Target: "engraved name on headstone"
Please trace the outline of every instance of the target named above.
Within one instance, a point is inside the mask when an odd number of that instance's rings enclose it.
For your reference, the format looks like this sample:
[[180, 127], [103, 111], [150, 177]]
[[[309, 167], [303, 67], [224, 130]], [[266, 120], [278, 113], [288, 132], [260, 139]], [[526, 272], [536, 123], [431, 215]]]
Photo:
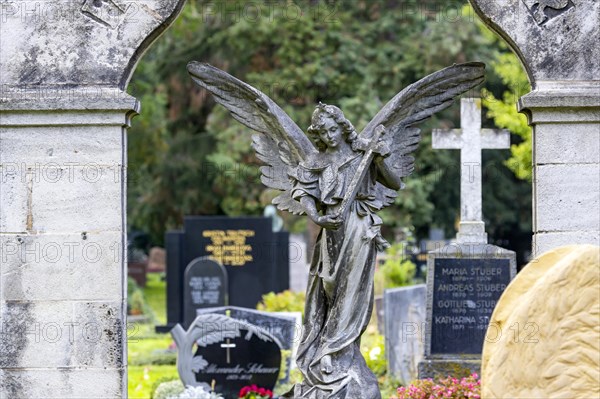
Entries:
[[432, 330], [430, 354], [481, 354], [485, 335], [491, 315], [500, 296], [511, 280], [510, 260], [489, 258], [473, 259], [437, 258], [435, 264], [433, 283], [434, 299], [432, 305], [431, 332]]

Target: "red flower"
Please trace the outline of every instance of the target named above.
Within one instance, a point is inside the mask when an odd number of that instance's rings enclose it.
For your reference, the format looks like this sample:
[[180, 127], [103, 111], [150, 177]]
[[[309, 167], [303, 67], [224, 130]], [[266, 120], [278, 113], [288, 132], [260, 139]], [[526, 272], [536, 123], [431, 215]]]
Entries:
[[271, 398], [273, 397], [273, 393], [269, 390], [264, 388], [260, 388], [256, 385], [254, 384], [252, 385], [243, 387], [240, 391], [238, 397], [241, 398], [245, 398], [250, 394], [257, 394], [264, 398], [269, 397], [267, 398]]

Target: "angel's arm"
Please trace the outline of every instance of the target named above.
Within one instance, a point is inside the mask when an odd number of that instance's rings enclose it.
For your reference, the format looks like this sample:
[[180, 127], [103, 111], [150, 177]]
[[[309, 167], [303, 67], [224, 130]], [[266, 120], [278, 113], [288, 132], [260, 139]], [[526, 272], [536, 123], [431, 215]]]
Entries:
[[342, 222], [339, 216], [329, 215], [319, 215], [316, 206], [315, 199], [309, 195], [301, 196], [300, 202], [304, 209], [306, 213], [314, 223], [324, 228], [329, 229], [336, 229], [341, 226]]
[[400, 175], [397, 171], [395, 171], [392, 165], [393, 160], [389, 157], [385, 158], [381, 156], [376, 156], [374, 159], [374, 163], [376, 167], [377, 171], [377, 180], [383, 184], [387, 187], [393, 190], [400, 190], [402, 184], [401, 180]]

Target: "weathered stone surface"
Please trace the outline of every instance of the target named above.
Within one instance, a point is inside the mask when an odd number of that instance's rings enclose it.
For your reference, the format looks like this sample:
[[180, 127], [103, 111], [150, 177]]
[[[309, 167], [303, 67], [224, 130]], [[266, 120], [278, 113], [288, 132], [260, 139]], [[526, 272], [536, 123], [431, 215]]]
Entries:
[[596, 231], [582, 231], [564, 232], [546, 232], [538, 233], [534, 236], [533, 245], [533, 255], [536, 256], [544, 253], [554, 248], [557, 248], [563, 246], [575, 244], [590, 244], [600, 246], [600, 232]]
[[418, 377], [418, 364], [423, 359], [425, 348], [425, 332], [427, 292], [426, 285], [420, 285], [386, 290], [384, 294], [385, 320], [386, 357], [389, 373], [395, 377], [401, 384], [406, 385]]
[[597, 245], [600, 234], [600, 211], [598, 205], [600, 194], [597, 172], [600, 168], [600, 45], [600, 3], [596, 1], [552, 0], [470, 0], [483, 22], [503, 37], [519, 57], [527, 71], [533, 90], [518, 101], [519, 111], [526, 114], [533, 129], [533, 159], [534, 173], [533, 251], [550, 249], [552, 245], [586, 242]]
[[[122, 251], [125, 238], [121, 232], [86, 233], [85, 240], [82, 234], [0, 235], [1, 286], [2, 298], [7, 301], [107, 300], [119, 299], [123, 291], [120, 282], [122, 271]], [[96, 276], [97, 272], [102, 272], [102, 278]]]
[[476, 11], [485, 23], [505, 39], [522, 61], [535, 89], [537, 82], [565, 80], [573, 81], [600, 80], [600, 25], [597, 18], [600, 13], [600, 3], [593, 1], [580, 1], [564, 0], [560, 1], [538, 0], [470, 0]]
[[0, 84], [28, 87], [40, 85], [52, 85], [111, 86], [125, 89], [131, 74], [138, 60], [145, 50], [175, 17], [183, 2], [179, 0], [121, 0], [99, 1], [90, 0], [78, 1], [65, 0], [49, 2], [27, 0], [2, 2], [2, 23], [0, 27], [0, 46], [2, 50], [0, 61]]
[[536, 163], [541, 164], [592, 163], [596, 164], [600, 163], [600, 128], [597, 124], [591, 123], [578, 123], [576, 127], [567, 127], [562, 124], [543, 124], [536, 129]]
[[[30, 126], [24, 126], [18, 129], [0, 129], [0, 150], [3, 154], [0, 165], [6, 170], [14, 170], [21, 172], [22, 166], [37, 167], [43, 171], [44, 166], [50, 167], [56, 164], [64, 166], [75, 165], [91, 165], [118, 166], [122, 163], [123, 132], [110, 126], [98, 126], [85, 134], [81, 134], [81, 127], [73, 126], [53, 126], [46, 125], [42, 127]], [[117, 121], [123, 123], [122, 113]], [[31, 124], [31, 118], [24, 117], [27, 121]], [[40, 146], [39, 142], [46, 142], [45, 146]]]
[[597, 381], [600, 365], [600, 247], [590, 245], [561, 247], [546, 253], [530, 262], [513, 281], [503, 294], [494, 311], [488, 331], [482, 359], [482, 398], [591, 398], [600, 396], [600, 386]]
[[139, 102], [124, 91], [136, 63], [150, 44], [173, 20], [183, 5], [184, 0], [27, 1], [0, 1], [0, 259], [0, 315], [3, 335], [0, 345], [0, 397], [113, 398], [127, 396], [125, 344], [126, 290], [125, 261], [126, 129], [139, 109]]
[[48, 398], [48, 392], [52, 392], [57, 398], [66, 399], [77, 399], [89, 397], [96, 399], [113, 399], [122, 396], [122, 392], [126, 389], [126, 383], [122, 370], [108, 370], [97, 368], [67, 370], [63, 369], [0, 369], [0, 398]]
[[592, 231], [600, 228], [600, 168], [598, 164], [558, 164], [554, 165], [542, 165], [536, 166], [534, 174], [537, 185], [537, 198], [534, 204], [534, 210], [536, 214], [536, 230], [545, 232], [554, 231]]
[[3, 310], [2, 318], [4, 333], [20, 337], [18, 341], [3, 341], [0, 346], [4, 355], [0, 361], [1, 368], [56, 368], [60, 367], [77, 368], [87, 367], [98, 368], [120, 368], [123, 362], [123, 334], [119, 333], [123, 323], [120, 313], [121, 303], [103, 302], [35, 301], [37, 302], [7, 302]]

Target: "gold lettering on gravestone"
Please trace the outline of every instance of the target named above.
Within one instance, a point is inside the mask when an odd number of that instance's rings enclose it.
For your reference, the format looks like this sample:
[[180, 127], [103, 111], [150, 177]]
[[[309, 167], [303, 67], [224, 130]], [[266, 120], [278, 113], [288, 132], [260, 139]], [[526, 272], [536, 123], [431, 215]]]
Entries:
[[246, 243], [246, 238], [255, 236], [255, 231], [251, 230], [207, 230], [203, 232], [203, 237], [211, 239], [211, 243], [204, 248], [210, 255], [211, 258], [224, 265], [237, 266], [242, 266], [249, 262], [253, 261], [253, 256], [251, 255], [252, 247]]

